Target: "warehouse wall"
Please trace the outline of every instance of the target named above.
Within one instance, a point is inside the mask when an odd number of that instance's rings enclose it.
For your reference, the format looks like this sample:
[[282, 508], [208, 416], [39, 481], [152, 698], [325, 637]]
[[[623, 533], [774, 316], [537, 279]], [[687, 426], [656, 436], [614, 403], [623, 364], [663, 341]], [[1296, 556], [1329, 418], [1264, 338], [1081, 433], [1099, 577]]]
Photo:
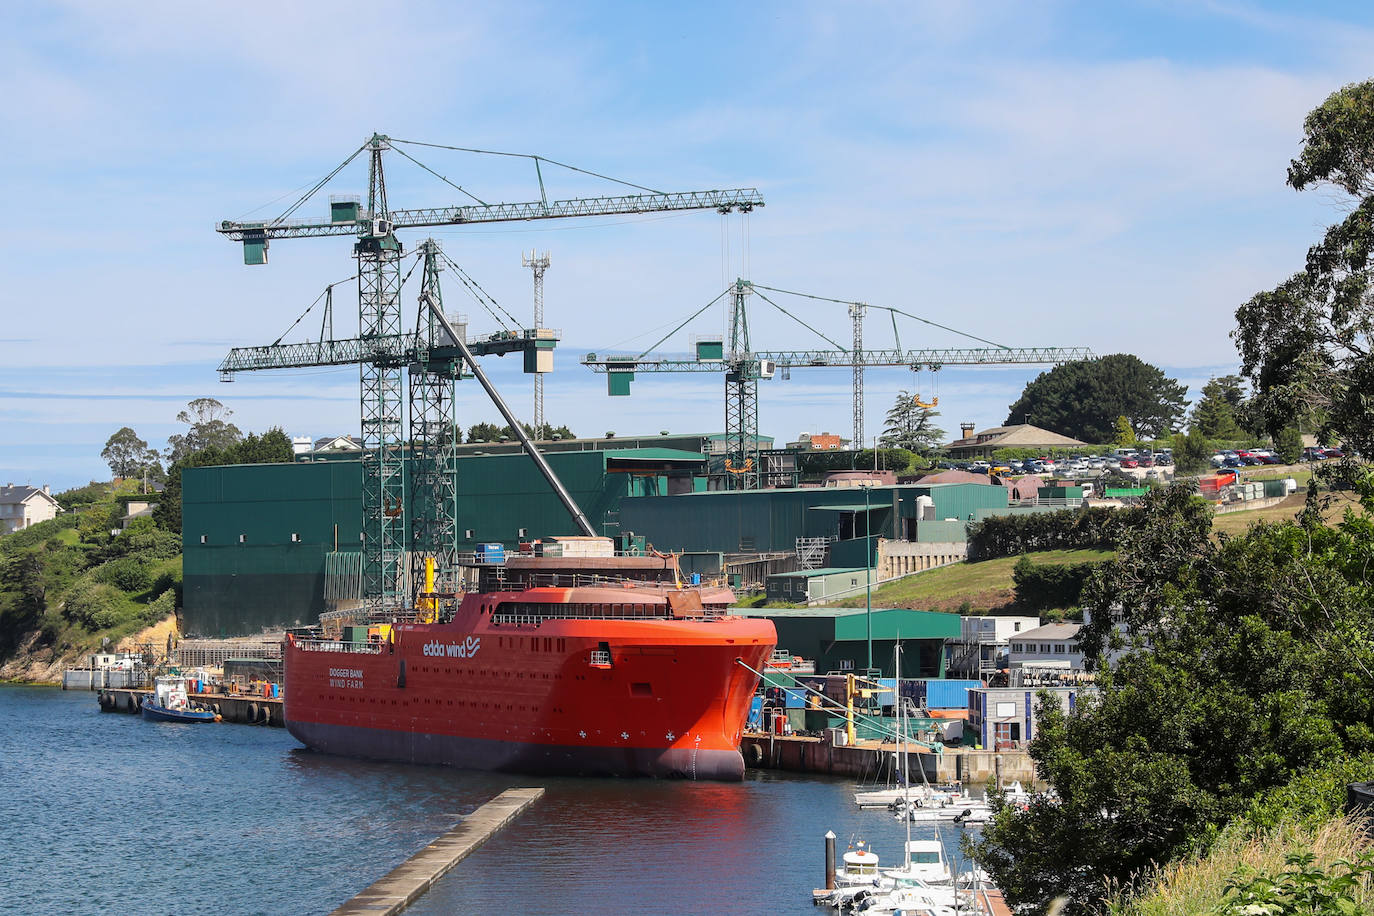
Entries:
[[[253, 634], [266, 627], [314, 623], [325, 608], [323, 589], [326, 553], [360, 550], [362, 465], [357, 461], [331, 460], [291, 464], [188, 468], [183, 475], [184, 612], [187, 631], [207, 636]], [[463, 456], [458, 461], [458, 550], [469, 549], [474, 543], [497, 541], [513, 546], [525, 528], [527, 538], [578, 533], [572, 520], [528, 457], [522, 454]], [[635, 477], [607, 471], [603, 452], [560, 452], [547, 455], [550, 464], [596, 528], [614, 535], [615, 512]]]

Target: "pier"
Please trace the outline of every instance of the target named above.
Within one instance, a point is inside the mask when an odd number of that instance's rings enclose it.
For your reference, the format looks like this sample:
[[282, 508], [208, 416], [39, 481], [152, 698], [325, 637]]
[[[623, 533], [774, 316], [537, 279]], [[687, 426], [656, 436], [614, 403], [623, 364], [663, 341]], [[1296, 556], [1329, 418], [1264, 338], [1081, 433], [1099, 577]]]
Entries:
[[[861, 740], [852, 745], [834, 743], [828, 733], [820, 737], [750, 732], [741, 739], [741, 750], [747, 766], [753, 768], [852, 776], [861, 779], [872, 779], [883, 775], [899, 749], [896, 743]], [[909, 748], [911, 768], [920, 767], [927, 781], [939, 783], [961, 782], [967, 785], [1018, 780], [1029, 786], [1035, 781], [1034, 765], [1026, 750], [988, 750], [952, 748], [941, 754], [934, 754], [913, 745]]]
[[331, 916], [389, 916], [401, 911], [421, 896], [441, 877], [542, 796], [544, 788], [513, 788], [505, 791], [464, 818], [461, 822], [333, 912]]
[[[237, 694], [197, 693], [191, 695], [191, 699], [213, 710], [221, 716], [223, 721], [231, 723], [284, 726], [283, 699]], [[115, 712], [138, 713], [144, 700], [153, 693], [149, 689], [108, 688], [97, 691], [97, 698], [103, 712]]]

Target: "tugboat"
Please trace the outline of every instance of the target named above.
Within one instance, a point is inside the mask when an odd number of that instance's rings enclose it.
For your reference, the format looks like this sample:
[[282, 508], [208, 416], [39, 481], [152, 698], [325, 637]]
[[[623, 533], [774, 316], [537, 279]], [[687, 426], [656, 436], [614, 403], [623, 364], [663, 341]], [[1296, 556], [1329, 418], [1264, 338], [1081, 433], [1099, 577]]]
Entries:
[[190, 701], [183, 680], [177, 677], [159, 676], [155, 682], [154, 693], [143, 701], [141, 709], [144, 718], [153, 721], [198, 723], [220, 721], [220, 716], [214, 712]]

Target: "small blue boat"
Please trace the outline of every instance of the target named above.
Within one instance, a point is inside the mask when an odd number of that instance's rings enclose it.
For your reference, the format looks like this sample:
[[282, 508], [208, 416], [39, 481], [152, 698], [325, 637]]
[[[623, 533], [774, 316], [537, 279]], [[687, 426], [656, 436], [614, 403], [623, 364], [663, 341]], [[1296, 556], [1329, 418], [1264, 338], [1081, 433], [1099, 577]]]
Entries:
[[154, 693], [143, 701], [142, 708], [143, 717], [151, 721], [180, 722], [214, 722], [219, 720], [219, 716], [212, 710], [206, 709], [190, 702], [183, 680], [175, 677], [158, 677], [155, 684]]

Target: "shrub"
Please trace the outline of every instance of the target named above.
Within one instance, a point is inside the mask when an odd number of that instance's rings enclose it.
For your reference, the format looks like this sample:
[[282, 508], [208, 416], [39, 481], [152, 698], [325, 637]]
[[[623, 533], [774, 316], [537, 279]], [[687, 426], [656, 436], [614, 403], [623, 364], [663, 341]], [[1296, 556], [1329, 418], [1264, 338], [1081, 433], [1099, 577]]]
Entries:
[[1102, 507], [1023, 515], [992, 516], [969, 526], [968, 551], [970, 560], [986, 560], [1048, 550], [1113, 549], [1120, 531], [1131, 523], [1139, 510]]
[[156, 624], [174, 613], [177, 605], [175, 590], [169, 589], [160, 594], [140, 610], [137, 616], [140, 623], [147, 625]]
[[140, 556], [125, 556], [106, 562], [93, 573], [97, 581], [109, 584], [129, 593], [140, 593], [149, 589], [154, 580], [146, 560]]
[[1101, 563], [1089, 562], [1070, 564], [1037, 564], [1023, 556], [1014, 567], [1013, 572], [1017, 604], [1028, 610], [1038, 612], [1076, 607], [1079, 603], [1083, 585], [1089, 574]]
[[74, 586], [68, 594], [63, 611], [63, 616], [88, 630], [101, 630], [114, 626], [119, 622], [122, 596], [116, 588], [106, 583], [85, 581]]

